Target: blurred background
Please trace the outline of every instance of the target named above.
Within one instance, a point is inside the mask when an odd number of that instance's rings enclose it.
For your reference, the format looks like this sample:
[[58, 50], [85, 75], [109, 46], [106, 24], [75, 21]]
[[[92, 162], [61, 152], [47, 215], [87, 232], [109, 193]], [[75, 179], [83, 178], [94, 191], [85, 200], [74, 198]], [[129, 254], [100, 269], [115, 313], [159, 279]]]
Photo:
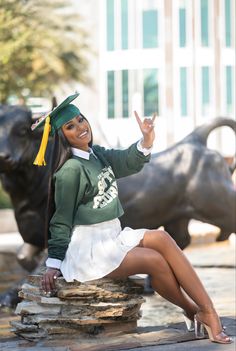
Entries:
[[[141, 116], [150, 116], [155, 112], [159, 113], [156, 125], [157, 136], [154, 147], [154, 152], [161, 151], [181, 139], [199, 125], [217, 116], [235, 118], [235, 0], [108, 0], [72, 0], [68, 1], [58, 0], [53, 1], [45, 0], [0, 0], [0, 104], [26, 104], [31, 108], [35, 118], [42, 114], [51, 110], [53, 97], [59, 103], [68, 95], [78, 91], [81, 95], [75, 102], [89, 119], [93, 128], [95, 141], [110, 147], [125, 147], [140, 137], [140, 133], [132, 111], [137, 110]], [[212, 132], [208, 139], [208, 146], [219, 151], [231, 163], [236, 150], [234, 133], [229, 127], [223, 127]], [[4, 193], [0, 200], [0, 206], [5, 207]]]
[[[235, 0], [52, 0], [0, 0], [0, 104], [19, 104], [29, 106], [35, 119], [52, 109], [52, 102], [56, 99], [58, 104], [68, 96], [76, 91], [81, 94], [75, 102], [91, 123], [95, 141], [109, 147], [124, 147], [140, 138], [140, 133], [132, 111], [137, 110], [141, 116], [150, 116], [157, 111], [156, 131], [157, 135], [153, 152], [162, 151], [183, 138], [197, 126], [219, 116], [235, 119]], [[199, 273], [207, 283], [210, 291], [214, 294], [219, 310], [226, 315], [234, 314], [235, 298], [235, 281], [232, 277], [232, 272], [235, 262], [235, 252], [233, 246], [223, 245], [201, 246], [201, 257], [199, 248], [186, 251], [197, 268], [201, 262]], [[2, 210], [0, 216], [0, 226], [2, 234], [1, 247], [8, 254], [1, 261], [1, 274], [7, 281], [0, 286], [0, 291], [9, 287], [22, 273], [8, 273], [12, 263], [16, 264], [9, 252], [15, 252], [22, 243], [12, 210]], [[208, 139], [208, 146], [219, 151], [230, 164], [235, 156], [235, 135], [229, 127], [222, 127], [212, 132]], [[196, 242], [203, 245], [215, 240], [216, 234], [210, 235], [216, 230], [195, 222], [191, 232], [197, 236]], [[144, 313], [143, 325], [156, 325], [156, 311], [150, 317], [149, 307], [156, 303], [163, 311], [163, 321], [169, 321], [166, 306], [161, 299], [154, 301], [151, 297]], [[0, 187], [0, 209], [11, 207], [9, 197]], [[223, 267], [210, 270], [205, 268], [214, 267], [216, 262]]]
[[[22, 103], [27, 104], [36, 115], [51, 109], [51, 99], [56, 96], [58, 103], [76, 90], [81, 94], [76, 103], [93, 124], [96, 141], [105, 143], [109, 146], [126, 146], [137, 139], [140, 135], [133, 117], [134, 108], [143, 116], [151, 116], [153, 112], [158, 112], [157, 135], [154, 151], [162, 150], [182, 138], [197, 126], [216, 116], [235, 117], [235, 0], [108, 0], [40, 1], [30, 0], [1, 0], [0, 21], [1, 64], [0, 101], [8, 104]], [[234, 133], [226, 127], [212, 133], [209, 139], [210, 147], [217, 149], [227, 158], [233, 155], [235, 148]]]

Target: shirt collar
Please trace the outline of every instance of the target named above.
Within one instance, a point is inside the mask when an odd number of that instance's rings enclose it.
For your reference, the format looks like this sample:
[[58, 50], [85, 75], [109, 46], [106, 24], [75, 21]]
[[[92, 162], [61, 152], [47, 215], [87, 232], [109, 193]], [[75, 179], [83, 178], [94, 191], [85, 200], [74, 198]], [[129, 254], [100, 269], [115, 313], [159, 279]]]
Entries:
[[72, 149], [72, 154], [75, 156], [80, 157], [84, 159], [89, 160], [91, 154], [93, 154], [95, 158], [97, 158], [92, 149], [93, 148], [89, 148], [89, 151], [85, 151], [77, 148], [73, 148], [72, 146], [71, 151]]

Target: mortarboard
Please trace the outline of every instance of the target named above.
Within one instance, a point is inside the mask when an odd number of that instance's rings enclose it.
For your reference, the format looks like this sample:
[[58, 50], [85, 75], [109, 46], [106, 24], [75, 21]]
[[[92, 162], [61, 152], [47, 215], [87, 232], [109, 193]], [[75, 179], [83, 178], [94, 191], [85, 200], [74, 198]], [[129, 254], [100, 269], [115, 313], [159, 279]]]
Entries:
[[49, 134], [53, 136], [57, 130], [61, 128], [61, 126], [75, 117], [80, 115], [80, 110], [74, 105], [70, 103], [79, 96], [79, 93], [75, 93], [75, 94], [68, 97], [60, 104], [50, 112], [40, 117], [31, 127], [32, 131], [36, 129], [44, 124], [44, 128], [43, 133], [41, 144], [37, 155], [35, 159], [34, 164], [39, 166], [46, 165], [45, 159], [44, 159], [48, 141]]

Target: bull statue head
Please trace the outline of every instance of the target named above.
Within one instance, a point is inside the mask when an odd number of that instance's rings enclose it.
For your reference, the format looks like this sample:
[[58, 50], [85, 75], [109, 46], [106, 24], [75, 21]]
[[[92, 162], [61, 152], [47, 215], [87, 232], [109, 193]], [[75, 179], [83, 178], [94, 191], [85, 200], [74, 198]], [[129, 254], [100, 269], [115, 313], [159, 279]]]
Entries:
[[38, 263], [37, 256], [45, 247], [44, 230], [47, 193], [48, 175], [48, 169], [37, 168], [32, 165], [32, 161], [34, 158], [41, 139], [41, 131], [37, 131], [33, 134], [31, 130], [32, 116], [30, 110], [23, 106], [0, 106], [0, 177], [3, 187], [10, 196], [12, 203], [17, 224], [20, 233], [25, 243], [16, 256], [23, 267], [30, 271], [34, 269]]

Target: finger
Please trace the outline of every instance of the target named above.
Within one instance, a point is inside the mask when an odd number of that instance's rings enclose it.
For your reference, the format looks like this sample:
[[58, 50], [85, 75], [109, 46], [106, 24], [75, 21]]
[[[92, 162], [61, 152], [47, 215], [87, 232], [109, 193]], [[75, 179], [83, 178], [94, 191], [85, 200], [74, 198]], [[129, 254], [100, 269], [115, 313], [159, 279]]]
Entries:
[[44, 276], [42, 276], [41, 285], [42, 290], [45, 291], [46, 289], [45, 280]]
[[147, 118], [143, 121], [143, 125], [144, 125], [147, 132], [151, 131], [154, 127], [154, 124], [151, 118]]
[[54, 283], [54, 287], [55, 285], [56, 281], [59, 276], [61, 275], [61, 272], [60, 271], [56, 271], [53, 276]]
[[51, 287], [51, 281], [50, 274], [47, 274], [45, 277], [45, 292], [47, 293], [51, 292], [52, 288]]
[[55, 275], [54, 273], [54, 276], [59, 277], [61, 276], [61, 272], [62, 271], [58, 270], [57, 270]]
[[55, 281], [54, 277], [57, 275], [54, 274], [49, 276], [51, 277], [49, 278], [50, 282], [50, 291], [51, 293], [54, 289], [55, 291]]
[[155, 112], [152, 117], [152, 122], [153, 124], [157, 116], [157, 113]]
[[137, 112], [138, 111], [134, 111], [135, 116], [138, 123], [141, 129], [142, 125], [142, 122]]

